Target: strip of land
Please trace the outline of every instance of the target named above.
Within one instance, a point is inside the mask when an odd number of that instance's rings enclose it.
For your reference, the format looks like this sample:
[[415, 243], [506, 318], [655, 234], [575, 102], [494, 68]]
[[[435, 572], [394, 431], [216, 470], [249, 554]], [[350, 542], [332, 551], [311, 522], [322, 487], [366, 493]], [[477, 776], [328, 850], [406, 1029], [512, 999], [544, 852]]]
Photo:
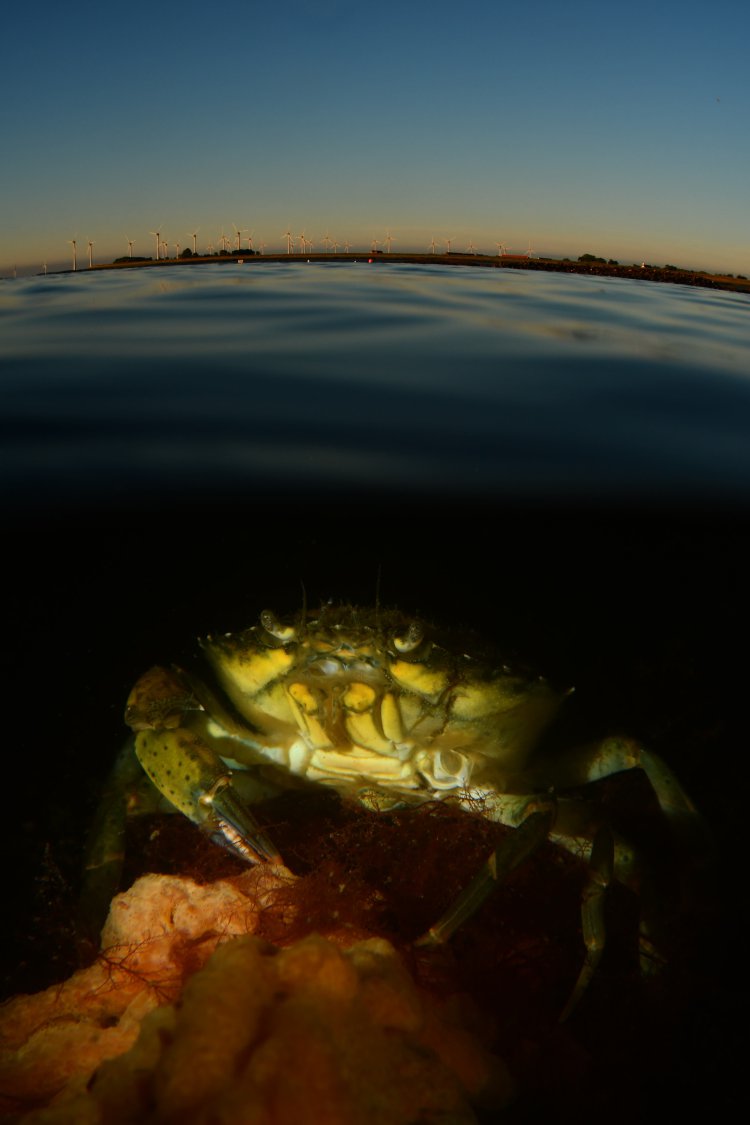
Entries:
[[240, 264], [251, 267], [273, 262], [290, 263], [309, 262], [324, 263], [343, 262], [398, 263], [528, 270], [550, 272], [560, 272], [661, 282], [750, 293], [750, 279], [668, 267], [624, 265], [603, 262], [532, 258], [520, 255], [489, 255], [461, 253], [439, 254], [379, 253], [363, 251], [356, 253], [264, 254], [242, 251], [215, 255], [158, 259], [120, 259], [114, 262], [86, 267], [94, 270], [187, 267], [209, 264]]

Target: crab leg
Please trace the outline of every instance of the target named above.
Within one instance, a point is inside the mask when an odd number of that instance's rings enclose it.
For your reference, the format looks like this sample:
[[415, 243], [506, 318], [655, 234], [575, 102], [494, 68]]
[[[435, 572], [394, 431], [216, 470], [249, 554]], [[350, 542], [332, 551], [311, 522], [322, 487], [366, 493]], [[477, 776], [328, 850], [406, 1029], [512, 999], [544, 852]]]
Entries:
[[195, 690], [191, 678], [177, 668], [168, 669], [156, 666], [143, 675], [130, 694], [126, 708], [125, 720], [135, 732], [135, 753], [143, 769], [156, 787], [171, 804], [208, 833], [212, 838], [250, 863], [281, 862], [280, 854], [234, 789], [231, 773], [222, 760], [190, 726], [203, 717], [204, 707]]
[[614, 877], [614, 840], [610, 831], [603, 826], [594, 838], [589, 859], [589, 876], [582, 895], [581, 914], [582, 931], [586, 952], [585, 959], [576, 983], [559, 1020], [565, 1022], [585, 992], [600, 963], [606, 940], [604, 909], [607, 891]]
[[250, 863], [282, 862], [280, 854], [252, 814], [238, 796], [232, 784], [232, 775], [218, 756], [210, 750], [198, 735], [184, 728], [154, 730], [140, 730], [136, 736], [136, 754], [144, 770], [163, 795], [178, 809], [210, 835], [215, 841], [224, 845]]
[[99, 933], [107, 915], [112, 897], [117, 889], [123, 867], [125, 851], [125, 829], [129, 802], [139, 799], [134, 797], [140, 782], [145, 782], [142, 771], [134, 752], [133, 739], [129, 738], [118, 756], [106, 784], [89, 834], [76, 921], [79, 952], [85, 959], [98, 948]]
[[415, 944], [422, 947], [432, 947], [446, 942], [461, 925], [470, 918], [501, 882], [548, 838], [553, 819], [552, 809], [533, 811], [508, 837], [501, 847], [495, 850], [471, 882], [459, 896], [448, 910]]
[[[561, 789], [596, 781], [633, 769], [641, 769], [646, 775], [662, 810], [676, 836], [686, 847], [704, 860], [713, 850], [709, 831], [703, 818], [669, 766], [655, 753], [648, 751], [635, 740], [619, 737], [610, 737], [600, 742], [583, 747], [566, 758], [554, 781], [555, 787]], [[549, 783], [548, 775], [544, 780]]]

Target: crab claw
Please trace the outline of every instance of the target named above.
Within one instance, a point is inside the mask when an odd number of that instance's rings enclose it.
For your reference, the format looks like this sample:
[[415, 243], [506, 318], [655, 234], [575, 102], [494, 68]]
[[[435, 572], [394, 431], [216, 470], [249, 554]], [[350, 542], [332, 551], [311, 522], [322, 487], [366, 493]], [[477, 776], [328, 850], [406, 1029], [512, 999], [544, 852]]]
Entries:
[[273, 843], [236, 793], [231, 783], [231, 774], [225, 774], [216, 781], [212, 789], [199, 797], [198, 802], [207, 812], [204, 824], [214, 842], [227, 847], [249, 863], [283, 863], [282, 857]]
[[194, 732], [182, 728], [174, 730], [139, 730], [136, 735], [135, 750], [141, 765], [157, 788], [171, 804], [204, 830], [215, 840], [250, 863], [282, 863], [280, 853], [232, 786], [232, 775], [220, 758]]

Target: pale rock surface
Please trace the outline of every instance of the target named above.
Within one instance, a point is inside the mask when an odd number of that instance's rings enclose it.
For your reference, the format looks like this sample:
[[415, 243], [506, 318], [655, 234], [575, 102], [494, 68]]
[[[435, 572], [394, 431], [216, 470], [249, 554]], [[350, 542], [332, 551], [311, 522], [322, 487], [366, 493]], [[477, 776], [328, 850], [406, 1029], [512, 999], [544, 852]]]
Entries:
[[195, 1122], [260, 1125], [397, 1125], [422, 1120], [459, 1124], [476, 1120], [472, 1106], [478, 1101], [504, 1106], [515, 1093], [506, 1067], [462, 1022], [453, 1009], [417, 987], [390, 944], [374, 937], [354, 944], [344, 934], [312, 935], [282, 949], [255, 937], [261, 910], [294, 880], [286, 869], [264, 866], [206, 886], [181, 877], [147, 875], [114, 899], [102, 936], [102, 954], [92, 966], [38, 995], [15, 997], [0, 1010], [0, 1112], [27, 1125], [132, 1125], [137, 1122]]

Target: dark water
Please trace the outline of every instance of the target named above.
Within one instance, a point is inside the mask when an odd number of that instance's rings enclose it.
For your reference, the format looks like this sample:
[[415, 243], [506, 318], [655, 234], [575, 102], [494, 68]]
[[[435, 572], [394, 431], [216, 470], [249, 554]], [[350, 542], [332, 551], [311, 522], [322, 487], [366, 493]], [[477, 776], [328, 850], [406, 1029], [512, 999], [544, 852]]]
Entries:
[[[67, 972], [68, 946], [52, 952], [44, 933], [70, 914], [88, 819], [124, 733], [123, 702], [140, 671], [191, 651], [195, 635], [249, 625], [267, 605], [282, 613], [329, 598], [371, 605], [376, 599], [451, 625], [473, 626], [556, 680], [577, 686], [568, 721], [570, 739], [624, 730], [667, 758], [707, 816], [719, 843], [716, 893], [731, 900], [741, 883], [746, 725], [747, 576], [750, 571], [750, 298], [668, 285], [511, 271], [361, 264], [223, 266], [42, 277], [0, 285], [0, 545], [3, 567], [3, 844], [15, 907], [3, 991], [37, 987]], [[743, 955], [732, 908], [706, 943], [706, 978], [686, 1025], [686, 1064], [663, 1076], [665, 1097], [727, 1105], [734, 964]]]
[[206, 489], [244, 494], [252, 488], [313, 491], [332, 487], [491, 499], [643, 499], [676, 502], [748, 501], [750, 489], [750, 298], [744, 295], [623, 280], [505, 270], [470, 270], [362, 263], [329, 266], [253, 264], [52, 276], [8, 283], [0, 288], [1, 496], [13, 505], [70, 503]]

